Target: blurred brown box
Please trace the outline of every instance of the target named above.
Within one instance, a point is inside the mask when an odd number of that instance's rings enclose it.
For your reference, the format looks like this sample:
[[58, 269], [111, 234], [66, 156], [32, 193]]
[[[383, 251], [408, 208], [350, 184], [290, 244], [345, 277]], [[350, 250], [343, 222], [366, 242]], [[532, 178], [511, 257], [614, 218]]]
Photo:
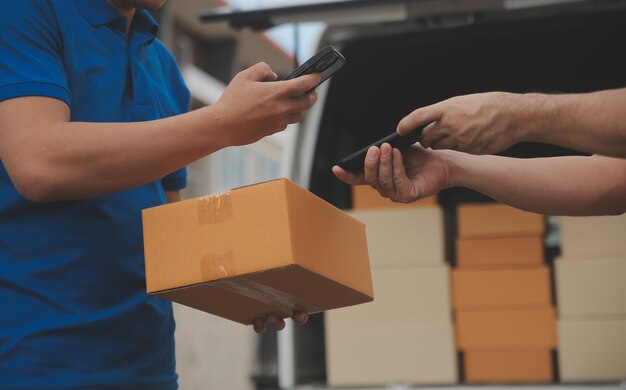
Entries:
[[555, 262], [556, 284], [560, 319], [626, 318], [626, 257], [621, 259], [570, 260], [560, 259]]
[[521, 309], [549, 307], [552, 303], [550, 270], [545, 264], [530, 268], [490, 270], [466, 270], [456, 269], [452, 271], [453, 309], [458, 310]]
[[552, 354], [550, 350], [530, 350], [528, 351], [506, 351], [468, 352], [464, 353], [464, 365], [465, 379], [466, 383], [475, 384], [532, 383], [547, 383], [552, 382], [553, 376], [553, 365]]
[[399, 203], [383, 197], [374, 189], [368, 185], [352, 186], [352, 206], [353, 210], [391, 209], [410, 209], [418, 207], [428, 207], [437, 205], [437, 200], [436, 196], [432, 196], [410, 203]]
[[496, 203], [464, 204], [458, 207], [457, 216], [458, 238], [486, 238], [505, 237], [528, 236], [540, 236], [544, 234], [545, 230], [545, 219], [543, 215], [528, 212], [505, 205]]
[[516, 237], [494, 238], [468, 239], [458, 239], [456, 245], [456, 257], [458, 266], [464, 268], [496, 267], [500, 267], [532, 265], [537, 265], [544, 262], [544, 243], [542, 235], [533, 237]]
[[561, 253], [564, 259], [570, 260], [577, 259], [610, 258], [621, 258], [626, 257], [626, 241], [625, 237], [626, 227], [626, 214], [619, 216], [585, 217], [560, 217], [561, 243]]
[[626, 379], [626, 318], [621, 319], [608, 320], [559, 321], [559, 366], [561, 381], [566, 382], [599, 382], [622, 381]]
[[443, 211], [438, 207], [424, 207], [401, 210], [380, 210], [349, 212], [350, 215], [366, 225], [367, 242], [370, 262], [373, 269], [445, 265]]
[[546, 309], [498, 311], [456, 311], [456, 334], [457, 348], [462, 351], [527, 350], [534, 350], [541, 349], [548, 350], [556, 348], [556, 316], [554, 308], [544, 308]]

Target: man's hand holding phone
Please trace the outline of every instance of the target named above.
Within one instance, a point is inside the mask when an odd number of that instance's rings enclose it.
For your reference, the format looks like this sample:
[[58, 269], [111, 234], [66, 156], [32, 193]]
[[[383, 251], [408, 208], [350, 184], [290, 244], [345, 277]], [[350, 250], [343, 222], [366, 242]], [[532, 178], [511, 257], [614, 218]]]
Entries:
[[296, 123], [302, 120], [303, 113], [310, 109], [317, 100], [317, 95], [314, 89], [319, 82], [320, 77], [316, 74], [311, 74], [287, 81], [275, 81], [277, 76], [266, 63], [259, 63], [243, 71], [236, 75], [214, 107], [221, 114], [212, 118], [215, 122], [219, 123], [223, 133], [221, 138], [225, 146], [243, 145], [253, 143], [267, 136], [283, 130], [291, 123]]
[[267, 136], [283, 130], [290, 124], [300, 122], [303, 118], [304, 112], [308, 111], [317, 101], [317, 93], [314, 89], [344, 66], [346, 59], [332, 46], [327, 46], [279, 82], [277, 76], [266, 63], [259, 63], [237, 74], [215, 106], [219, 107], [220, 116], [212, 118], [221, 124], [224, 133], [222, 138], [225, 146], [243, 145], [253, 143]]

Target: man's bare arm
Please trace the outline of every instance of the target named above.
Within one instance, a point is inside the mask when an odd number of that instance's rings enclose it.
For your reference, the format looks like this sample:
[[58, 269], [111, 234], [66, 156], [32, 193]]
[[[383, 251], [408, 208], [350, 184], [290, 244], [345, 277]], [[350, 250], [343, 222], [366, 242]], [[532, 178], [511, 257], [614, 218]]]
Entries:
[[626, 157], [626, 89], [618, 89], [582, 94], [549, 95], [545, 94], [518, 94], [495, 92], [458, 96], [414, 111], [399, 122], [397, 130], [399, 134], [407, 134], [417, 127], [427, 125], [422, 134], [421, 145], [435, 149], [452, 149], [473, 154], [491, 154], [500, 152], [519, 142], [528, 141], [543, 142], [589, 153], [618, 157]]
[[41, 97], [26, 97], [0, 102], [0, 156], [17, 190], [25, 197], [34, 201], [46, 201], [79, 199], [117, 192], [139, 186], [161, 178], [207, 153], [211, 153], [223, 147], [223, 139], [217, 131], [217, 127], [203, 124], [204, 113], [196, 112], [157, 121], [133, 123], [89, 123], [69, 122], [69, 109], [62, 101]]
[[372, 147], [367, 153], [363, 173], [349, 173], [337, 166], [333, 167], [333, 171], [338, 178], [352, 185], [369, 184], [383, 195], [395, 201], [407, 203], [437, 193], [443, 189], [458, 186], [472, 189], [506, 204], [533, 212], [558, 215], [612, 215], [626, 213], [626, 159], [597, 156], [575, 156], [531, 159], [519, 159], [495, 156], [478, 156], [448, 150], [434, 151], [415, 145], [401, 152], [396, 149], [392, 150], [388, 144], [383, 144], [381, 148]]
[[583, 216], [594, 215], [618, 215], [626, 212], [626, 159], [599, 156], [583, 157], [579, 156], [529, 159], [517, 159], [494, 156], [476, 156], [457, 153], [452, 168], [452, 182], [456, 185], [473, 189], [499, 201], [529, 211], [546, 214]]
[[552, 144], [590, 153], [619, 157], [626, 157], [626, 89], [617, 89], [584, 94], [558, 95], [546, 95], [534, 94], [522, 95], [521, 100], [525, 102], [524, 106], [526, 110], [518, 119], [522, 139]]
[[288, 124], [300, 121], [304, 112], [314, 104], [317, 96], [314, 92], [303, 94], [319, 83], [319, 75], [309, 75], [288, 81], [264, 82], [276, 78], [267, 65], [260, 64], [241, 73], [235, 78], [217, 104], [190, 113], [154, 121], [131, 123], [91, 123], [69, 122], [70, 112], [66, 104], [56, 99], [41, 97], [22, 97], [0, 102], [0, 157], [18, 191], [26, 198], [35, 201], [54, 201], [87, 198], [127, 190], [156, 180], [202, 157], [227, 146], [247, 144], [284, 129]]

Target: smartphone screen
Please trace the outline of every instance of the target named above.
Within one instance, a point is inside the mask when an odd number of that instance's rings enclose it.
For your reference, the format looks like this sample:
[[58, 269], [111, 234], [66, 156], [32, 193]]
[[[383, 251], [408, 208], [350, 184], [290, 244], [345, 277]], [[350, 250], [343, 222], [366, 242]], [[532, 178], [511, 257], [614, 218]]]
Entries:
[[319, 85], [332, 76], [346, 64], [346, 60], [344, 56], [332, 46], [328, 45], [284, 78], [281, 80], [290, 80], [306, 74], [315, 73], [320, 73], [321, 77]]

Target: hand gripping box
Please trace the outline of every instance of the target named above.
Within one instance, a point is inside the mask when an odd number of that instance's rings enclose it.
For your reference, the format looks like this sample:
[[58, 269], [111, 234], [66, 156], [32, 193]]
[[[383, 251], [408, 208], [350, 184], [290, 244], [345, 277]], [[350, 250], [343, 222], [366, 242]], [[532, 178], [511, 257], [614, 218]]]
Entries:
[[197, 309], [244, 324], [251, 324], [254, 319], [272, 313], [289, 318], [295, 309], [312, 313], [373, 301], [373, 291], [364, 225], [330, 204], [284, 178], [222, 193], [143, 210], [146, 279], [148, 292]]

